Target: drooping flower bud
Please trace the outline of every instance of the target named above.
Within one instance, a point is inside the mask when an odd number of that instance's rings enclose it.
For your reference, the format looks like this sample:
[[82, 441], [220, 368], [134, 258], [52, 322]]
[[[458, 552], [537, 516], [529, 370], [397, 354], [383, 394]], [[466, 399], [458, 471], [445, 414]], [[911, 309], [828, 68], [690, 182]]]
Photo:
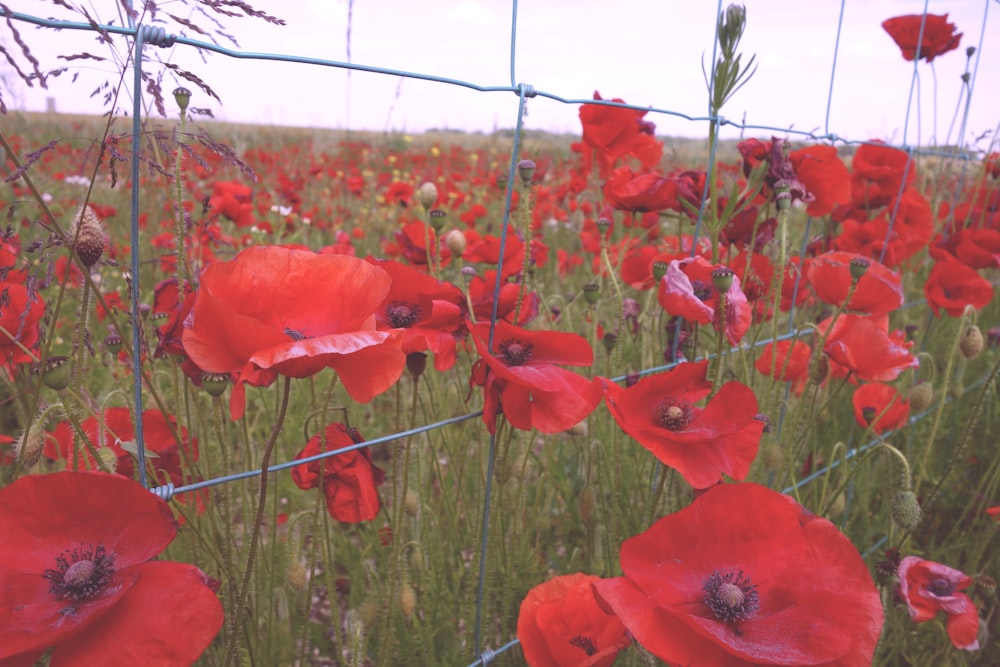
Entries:
[[964, 357], [968, 359], [974, 358], [980, 354], [984, 347], [984, 341], [982, 333], [980, 329], [977, 325], [969, 325], [965, 330], [960, 341], [960, 349]]
[[915, 413], [924, 411], [933, 404], [935, 398], [933, 384], [929, 381], [923, 380], [912, 387], [909, 397], [910, 407], [911, 411]]
[[893, 522], [900, 528], [905, 531], [913, 530], [920, 522], [922, 518], [922, 511], [916, 496], [911, 490], [900, 490], [894, 496], [891, 502], [890, 510]]
[[105, 247], [105, 236], [102, 223], [92, 208], [88, 205], [79, 208], [68, 230], [68, 236], [74, 250], [85, 267], [89, 268], [96, 264], [103, 254]]
[[399, 598], [400, 609], [404, 617], [408, 620], [412, 619], [415, 612], [417, 603], [416, 594], [413, 588], [410, 584], [404, 583], [400, 591]]

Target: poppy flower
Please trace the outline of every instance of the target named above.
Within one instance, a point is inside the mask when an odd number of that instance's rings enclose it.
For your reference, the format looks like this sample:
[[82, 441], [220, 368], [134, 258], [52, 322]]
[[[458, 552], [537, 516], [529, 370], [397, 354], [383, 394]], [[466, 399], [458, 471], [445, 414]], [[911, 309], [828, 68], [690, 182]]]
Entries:
[[[198, 442], [196, 438], [189, 438], [186, 428], [177, 426], [175, 417], [168, 417], [156, 408], [143, 411], [142, 424], [145, 448], [151, 454], [146, 463], [156, 471], [156, 478], [160, 484], [172, 483], [181, 485], [192, 480], [184, 474], [182, 461], [197, 461], [199, 457]], [[115, 454], [116, 460], [113, 472], [131, 478], [135, 473], [135, 461], [131, 452], [126, 449], [135, 439], [131, 410], [126, 407], [110, 407], [100, 413], [100, 418], [92, 416], [81, 421], [80, 426], [87, 439], [95, 449], [107, 447]], [[51, 461], [65, 461], [65, 465], [83, 470], [98, 470], [99, 466], [87, 448], [75, 450], [74, 430], [68, 421], [61, 421], [47, 437], [43, 455]], [[79, 451], [79, 461], [75, 463], [75, 451]]]
[[[718, 269], [727, 270], [721, 265], [716, 266], [699, 256], [691, 258], [671, 261], [666, 272], [659, 285], [658, 298], [660, 304], [668, 314], [679, 316], [702, 324], [713, 323], [717, 331], [723, 323], [722, 312], [718, 310], [719, 294], [713, 285], [713, 273]], [[740, 286], [740, 279], [731, 272], [732, 278], [731, 286], [726, 290], [724, 329], [727, 339], [734, 345], [738, 344], [749, 328], [753, 313]]]
[[392, 279], [390, 291], [378, 308], [375, 314], [379, 330], [404, 329], [402, 348], [405, 354], [431, 351], [434, 355], [434, 366], [439, 371], [446, 371], [454, 365], [456, 358], [456, 341], [467, 333], [466, 313], [467, 309], [465, 294], [454, 285], [437, 279], [410, 266], [391, 260], [379, 260], [369, 257], [368, 262], [385, 270]]
[[[26, 275], [24, 271], [11, 271], [7, 273], [7, 280], [0, 280], [0, 324], [8, 334], [0, 334], [0, 365], [11, 378], [17, 365], [34, 361], [36, 357], [25, 352], [36, 348], [39, 341], [39, 323], [45, 311], [45, 305], [40, 295], [26, 286]], [[13, 340], [8, 335], [13, 336]]]
[[808, 378], [812, 350], [810, 346], [801, 340], [785, 339], [777, 342], [768, 343], [755, 363], [757, 371], [776, 380], [799, 383], [804, 383]]
[[752, 389], [738, 382], [727, 382], [704, 408], [694, 405], [707, 397], [713, 388], [706, 376], [708, 360], [696, 363], [681, 363], [670, 371], [645, 377], [626, 389], [608, 381], [605, 386], [605, 401], [612, 415], [621, 428], [666, 465], [677, 470], [694, 489], [705, 489], [719, 482], [723, 473], [738, 481], [745, 478], [756, 455], [765, 424], [755, 419], [759, 407]]
[[[518, 325], [524, 325], [532, 321], [538, 314], [540, 299], [535, 291], [526, 288], [521, 295], [521, 284], [506, 281], [501, 283], [496, 315], [498, 319], [512, 322]], [[494, 299], [496, 280], [496, 270], [485, 271], [483, 276], [474, 276], [469, 280], [468, 292], [474, 315], [477, 320], [490, 320], [493, 315]]]
[[660, 211], [668, 208], [677, 210], [679, 206], [677, 199], [677, 183], [655, 172], [635, 174], [629, 167], [620, 167], [613, 172], [606, 181], [603, 190], [606, 200], [617, 210], [636, 212]]
[[[362, 448], [292, 468], [292, 479], [299, 488], [312, 489], [322, 485], [328, 514], [338, 521], [355, 523], [372, 520], [382, 508], [377, 489], [384, 481], [384, 472], [373, 464], [370, 448]], [[347, 447], [365, 441], [355, 429], [350, 429], [340, 423], [332, 423], [326, 427], [323, 436], [313, 436], [302, 450], [295, 456], [296, 460]]]
[[950, 234], [946, 238], [942, 235], [938, 235], [933, 245], [929, 248], [931, 256], [938, 260], [953, 259], [961, 262], [973, 269], [979, 269], [1000, 267], [1000, 229], [978, 228], [962, 228]]
[[855, 205], [867, 208], [885, 206], [916, 180], [916, 166], [910, 162], [910, 157], [905, 151], [889, 146], [878, 140], [873, 140], [858, 147], [851, 161], [852, 183], [852, 201]]
[[901, 559], [898, 570], [900, 592], [913, 622], [920, 623], [932, 620], [941, 610], [947, 614], [945, 628], [954, 646], [959, 649], [971, 651], [978, 650], [979, 615], [974, 604], [967, 595], [958, 591], [970, 586], [973, 582], [971, 577], [960, 571], [942, 564], [912, 556]]
[[816, 665], [854, 667], [871, 664], [883, 621], [881, 599], [865, 564], [851, 542], [832, 523], [805, 510], [791, 498], [756, 484], [720, 484], [697, 497], [688, 507], [659, 520], [645, 532], [625, 541], [619, 554], [623, 576], [594, 582], [595, 592], [622, 621], [637, 642], [666, 663], [680, 665]]
[[852, 314], [841, 314], [834, 323], [829, 318], [816, 326], [826, 337], [824, 351], [830, 360], [832, 373], [839, 378], [851, 371], [857, 379], [869, 381], [893, 381], [907, 368], [919, 367], [919, 360], [909, 351], [914, 342], [905, 340], [905, 334], [899, 330], [889, 333], [887, 315], [865, 317]]
[[497, 414], [502, 411], [510, 425], [522, 430], [536, 429], [544, 433], [554, 433], [567, 430], [587, 417], [601, 400], [602, 392], [600, 379], [591, 380], [555, 365], [590, 366], [593, 362], [593, 352], [587, 340], [576, 334], [553, 331], [531, 331], [500, 321], [495, 326], [493, 353], [488, 349], [489, 323], [479, 323], [472, 326], [472, 338], [481, 357], [474, 365], [470, 384], [484, 387], [483, 419], [491, 434], [495, 431]]
[[555, 577], [531, 590], [521, 603], [517, 626], [517, 634], [526, 662], [532, 667], [611, 667], [618, 653], [630, 644], [625, 628], [617, 617], [603, 609], [594, 596], [593, 583], [602, 580], [596, 576], [578, 573]]
[[826, 145], [813, 145], [790, 152], [788, 156], [797, 176], [814, 198], [807, 206], [806, 213], [814, 217], [820, 217], [830, 214], [836, 206], [848, 203], [851, 199], [851, 175], [839, 156], [835, 147]]
[[177, 527], [167, 503], [131, 480], [109, 474], [64, 472], [22, 477], [0, 491], [0, 585], [4, 592], [4, 603], [0, 608], [0, 664], [32, 665], [52, 646], [51, 664], [122, 666], [148, 664], [180, 667], [193, 664], [212, 641], [223, 624], [223, 609], [215, 591], [219, 585], [194, 565], [152, 560], [175, 538]]
[[441, 266], [447, 266], [451, 259], [451, 253], [443, 239], [439, 239], [434, 229], [420, 220], [405, 224], [402, 229], [396, 232], [395, 239], [398, 244], [400, 253], [410, 264], [420, 267], [427, 267], [429, 257], [436, 265], [439, 261]]
[[[651, 167], [657, 164], [662, 156], [662, 142], [657, 141], [653, 135], [655, 128], [653, 124], [642, 120], [648, 111], [604, 105], [584, 104], [580, 106], [579, 115], [582, 127], [582, 141], [581, 150], [587, 163], [595, 156], [602, 178], [611, 170], [620, 158], [630, 155], [637, 158], [644, 167]], [[599, 101], [604, 101], [599, 92], [595, 92], [593, 98]], [[609, 101], [624, 104], [624, 100], [616, 98]]]
[[854, 413], [857, 423], [864, 428], [871, 427], [874, 432], [880, 434], [897, 428], [904, 424], [909, 416], [909, 402], [903, 399], [902, 395], [892, 386], [881, 382], [871, 382], [863, 385], [855, 389], [852, 399]]
[[[904, 299], [900, 274], [889, 269], [877, 261], [866, 258], [858, 254], [845, 252], [828, 252], [813, 259], [808, 268], [807, 277], [817, 295], [823, 302], [836, 306], [844, 305], [847, 309], [866, 313], [879, 314], [887, 313], [900, 307]], [[853, 271], [863, 271], [849, 302], [845, 302], [854, 282]]]
[[901, 50], [903, 56], [906, 61], [913, 61], [918, 58], [931, 62], [937, 57], [957, 48], [964, 33], [955, 33], [956, 25], [948, 22], [948, 14], [939, 15], [929, 14], [914, 14], [894, 17], [883, 21], [882, 26]]
[[942, 310], [952, 317], [960, 317], [968, 305], [978, 310], [989, 304], [993, 298], [993, 286], [977, 272], [961, 262], [955, 261], [937, 261], [933, 267], [927, 280], [924, 284], [924, 290], [928, 303], [936, 316], [940, 317]]
[[376, 331], [375, 312], [390, 291], [391, 278], [384, 270], [354, 256], [321, 254], [276, 246], [255, 246], [242, 251], [232, 261], [211, 263], [204, 271], [182, 338], [184, 349], [193, 362], [209, 373], [228, 373], [235, 379], [230, 404], [232, 419], [241, 418], [245, 405], [245, 384], [268, 386], [279, 376], [308, 377], [327, 367], [333, 368], [347, 393], [356, 401], [367, 402], [393, 385], [405, 367], [405, 355], [402, 350], [403, 331]]
[[777, 224], [777, 218], [771, 217], [759, 222], [759, 206], [750, 205], [743, 208], [734, 213], [720, 231], [720, 240], [727, 245], [735, 245], [745, 250], [752, 248], [755, 253], [761, 252], [765, 246], [773, 240]]
[[208, 198], [209, 212], [210, 216], [222, 215], [235, 223], [237, 227], [246, 228], [251, 227], [256, 224], [252, 200], [252, 191], [250, 187], [237, 181], [218, 181], [213, 184], [213, 194]]

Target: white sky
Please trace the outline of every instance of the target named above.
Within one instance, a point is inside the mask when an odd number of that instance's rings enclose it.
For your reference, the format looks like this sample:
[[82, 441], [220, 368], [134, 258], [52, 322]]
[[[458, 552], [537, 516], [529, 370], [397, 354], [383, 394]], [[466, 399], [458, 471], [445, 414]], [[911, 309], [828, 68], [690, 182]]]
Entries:
[[[703, 116], [707, 107], [701, 62], [711, 57], [716, 1], [710, 0], [524, 0], [519, 3], [516, 80], [565, 98], [590, 98], [596, 89], [605, 97]], [[371, 73], [353, 72], [317, 66], [238, 60], [211, 54], [206, 65], [189, 46], [169, 49], [146, 48], [206, 79], [224, 101], [222, 106], [196, 90], [191, 106], [210, 107], [218, 119], [264, 123], [417, 132], [431, 128], [489, 131], [514, 126], [518, 99], [511, 93], [481, 93], [452, 86]], [[511, 3], [507, 0], [354, 0], [350, 60], [357, 63], [460, 79], [483, 85], [509, 85]], [[748, 28], [742, 45], [745, 60], [756, 53], [758, 73], [725, 107], [722, 115], [736, 121], [825, 132], [825, 114], [840, 4], [838, 0], [746, 0]], [[924, 0], [847, 0], [828, 130], [846, 138], [902, 141], [913, 68], [879, 24], [888, 17], [924, 11]], [[958, 101], [967, 46], [978, 46], [984, 29], [987, 37], [979, 54], [967, 138], [995, 130], [1000, 118], [1000, 4], [996, 0], [929, 0], [929, 13], [946, 14], [964, 35], [959, 49], [936, 59], [938, 136], [943, 141]], [[249, 0], [252, 5], [288, 21], [283, 28], [245, 17], [224, 24], [243, 50], [291, 54], [346, 61], [347, 0]], [[3, 92], [10, 107], [43, 110], [46, 97], [55, 97], [60, 111], [103, 113], [101, 99], [87, 96], [113, 73], [111, 65], [79, 61], [79, 81], [71, 86], [68, 74], [52, 81], [49, 91], [19, 89]], [[44, 66], [61, 66], [55, 55], [84, 51], [107, 56], [92, 34], [73, 31], [54, 32], [20, 23], [18, 28]], [[579, 134], [578, 108], [537, 97], [529, 101], [526, 128]], [[933, 135], [933, 67], [920, 63], [922, 142]], [[707, 126], [650, 113], [660, 135], [705, 136]], [[6, 0], [11, 10], [69, 19], [67, 11], [40, 0]], [[90, 13], [104, 21], [117, 20], [117, 0], [89, 0]], [[188, 16], [182, 4], [160, 0], [161, 10]], [[909, 143], [918, 142], [916, 104], [910, 118]], [[0, 22], [0, 41], [16, 49], [7, 27]], [[170, 92], [177, 82], [168, 78], [162, 88]], [[9, 68], [0, 60], [0, 70], [9, 81]]]

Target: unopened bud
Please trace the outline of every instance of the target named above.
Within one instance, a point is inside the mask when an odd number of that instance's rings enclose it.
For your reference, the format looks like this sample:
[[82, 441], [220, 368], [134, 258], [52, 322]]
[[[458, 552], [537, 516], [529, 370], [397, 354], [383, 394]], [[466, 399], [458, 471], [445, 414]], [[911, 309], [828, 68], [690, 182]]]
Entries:
[[590, 485], [586, 485], [581, 490], [578, 501], [578, 507], [581, 520], [587, 521], [592, 516], [595, 505], [595, 498], [593, 489]]
[[900, 528], [905, 531], [910, 531], [918, 526], [922, 518], [922, 511], [916, 496], [911, 490], [899, 490], [894, 496], [891, 502], [890, 511], [893, 522]]
[[831, 520], [836, 520], [842, 516], [846, 508], [846, 497], [844, 493], [840, 493], [833, 501], [828, 512], [827, 518]]
[[984, 347], [984, 341], [982, 333], [980, 329], [977, 325], [969, 325], [965, 330], [960, 341], [960, 349], [964, 357], [968, 359], [974, 358], [980, 354]]
[[33, 467], [40, 459], [45, 446], [45, 437], [43, 419], [37, 419], [28, 430], [21, 434], [14, 446], [14, 453], [23, 468], [26, 469]]
[[416, 517], [419, 510], [419, 497], [415, 490], [408, 488], [404, 500], [404, 510], [407, 515], [411, 517]]
[[436, 186], [433, 182], [425, 182], [419, 189], [417, 195], [418, 200], [423, 208], [428, 211], [434, 207], [438, 197], [438, 190]]
[[912, 412], [921, 412], [930, 407], [933, 403], [935, 398], [933, 384], [929, 381], [923, 380], [912, 387], [909, 396], [910, 407]]
[[412, 619], [416, 610], [417, 599], [415, 591], [410, 584], [404, 583], [400, 591], [399, 599], [400, 609], [404, 617], [408, 620]]
[[97, 465], [98, 469], [106, 471], [113, 474], [117, 472], [118, 466], [118, 456], [117, 452], [109, 447], [104, 446], [96, 449], [96, 453], [98, 461]]
[[822, 352], [818, 352], [818, 355], [815, 361], [810, 367], [810, 379], [814, 384], [819, 385], [825, 381], [829, 373], [829, 364], [827, 359]]
[[80, 207], [77, 212], [68, 230], [68, 236], [73, 248], [83, 265], [88, 268], [96, 264], [103, 254], [105, 246], [105, 237], [103, 227], [99, 218], [90, 205]]
[[286, 569], [286, 581], [290, 587], [297, 591], [301, 591], [305, 590], [308, 584], [308, 575], [305, 567], [300, 562], [291, 562]]
[[784, 466], [784, 452], [777, 442], [770, 442], [761, 449], [761, 460], [765, 469], [769, 472], [777, 472]]
[[465, 252], [467, 245], [467, 240], [464, 233], [460, 230], [456, 229], [452, 229], [445, 237], [445, 241], [446, 245], [454, 257], [461, 257]]

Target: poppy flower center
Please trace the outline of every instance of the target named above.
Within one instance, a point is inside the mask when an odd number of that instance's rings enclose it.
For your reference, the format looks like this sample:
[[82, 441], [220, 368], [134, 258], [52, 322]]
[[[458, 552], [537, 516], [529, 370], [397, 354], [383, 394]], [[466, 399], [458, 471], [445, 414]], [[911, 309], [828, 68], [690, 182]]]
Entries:
[[587, 656], [592, 656], [598, 651], [590, 638], [582, 635], [576, 635], [568, 642], [574, 647], [579, 648], [585, 652]]
[[703, 601], [717, 619], [732, 624], [752, 618], [759, 607], [759, 599], [756, 587], [742, 571], [734, 571], [722, 572], [715, 570], [703, 585], [704, 596]]
[[655, 412], [655, 422], [661, 427], [671, 431], [680, 431], [684, 429], [689, 425], [693, 418], [693, 413], [692, 406], [685, 401], [680, 401], [669, 397], [658, 405]]
[[700, 280], [693, 280], [691, 283], [694, 295], [701, 301], [706, 302], [711, 298], [713, 289], [711, 284]]
[[525, 364], [531, 359], [533, 346], [531, 343], [524, 343], [515, 339], [509, 339], [500, 343], [499, 350], [504, 361], [509, 366], [520, 366]]
[[408, 328], [417, 322], [420, 316], [420, 309], [418, 305], [410, 302], [397, 301], [393, 301], [386, 307], [385, 316], [394, 328]]
[[49, 592], [60, 598], [76, 602], [93, 598], [108, 584], [114, 572], [115, 555], [106, 553], [104, 546], [91, 547], [87, 546], [64, 553], [56, 558], [56, 568], [46, 570], [42, 576], [51, 582]]
[[937, 578], [932, 581], [928, 587], [928, 590], [934, 595], [938, 597], [943, 597], [948, 596], [954, 593], [956, 586], [954, 582], [944, 578]]

